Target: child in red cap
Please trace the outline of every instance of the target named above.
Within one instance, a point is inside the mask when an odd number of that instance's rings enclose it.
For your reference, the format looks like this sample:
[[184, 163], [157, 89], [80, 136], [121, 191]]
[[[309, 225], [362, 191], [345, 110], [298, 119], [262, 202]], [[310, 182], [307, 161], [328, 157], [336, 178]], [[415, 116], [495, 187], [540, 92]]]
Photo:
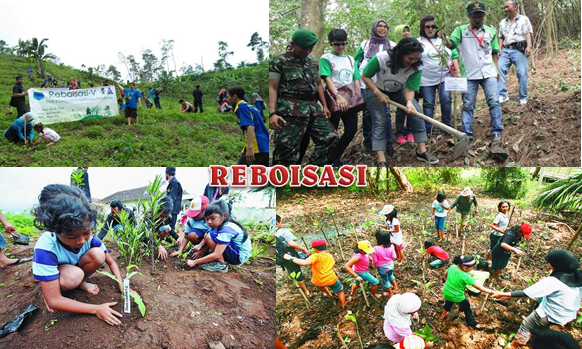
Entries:
[[493, 274], [491, 278], [496, 278], [507, 265], [511, 256], [512, 252], [514, 252], [519, 256], [524, 256], [526, 253], [516, 247], [523, 237], [529, 240], [532, 229], [531, 225], [524, 223], [519, 226], [515, 226], [507, 230], [505, 234], [492, 249], [491, 252], [492, 259], [491, 270]]
[[284, 258], [291, 261], [296, 264], [304, 266], [312, 266], [312, 282], [328, 297], [332, 297], [328, 287], [335, 293], [337, 294], [342, 307], [344, 309], [346, 301], [343, 287], [333, 269], [335, 262], [332, 255], [328, 252], [325, 240], [316, 240], [311, 243], [315, 253], [314, 253], [306, 259], [300, 259], [285, 253]]

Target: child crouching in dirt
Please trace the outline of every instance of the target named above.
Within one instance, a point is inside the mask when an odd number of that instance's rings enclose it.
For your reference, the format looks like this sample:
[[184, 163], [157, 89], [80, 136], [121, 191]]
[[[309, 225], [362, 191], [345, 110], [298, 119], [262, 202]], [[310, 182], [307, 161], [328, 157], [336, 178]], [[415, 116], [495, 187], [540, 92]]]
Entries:
[[[108, 264], [111, 272], [121, 281], [119, 268], [108, 252], [103, 243], [91, 233], [91, 222], [96, 220], [97, 213], [91, 206], [85, 195], [79, 188], [60, 184], [52, 184], [43, 188], [39, 198], [39, 206], [34, 209], [33, 213], [35, 217], [34, 224], [39, 230], [46, 230], [38, 240], [34, 250], [32, 270], [35, 279], [39, 280], [48, 311], [58, 310], [75, 313], [93, 314], [111, 325], [118, 325], [122, 322], [117, 318], [123, 315], [110, 308], [118, 302], [111, 302], [98, 305], [88, 304], [73, 300], [62, 296], [61, 292], [79, 288], [95, 296], [99, 291], [99, 287], [86, 281], [104, 262]], [[123, 288], [122, 284], [118, 284], [121, 292]]]
[[378, 298], [376, 294], [379, 282], [379, 280], [372, 275], [369, 271], [370, 260], [367, 254], [373, 254], [374, 250], [368, 240], [358, 241], [355, 247], [354, 252], [350, 260], [346, 263], [344, 267], [347, 272], [356, 278], [355, 283], [351, 287], [351, 297], [353, 297], [360, 282], [368, 282], [371, 286], [371, 295]]
[[229, 265], [239, 265], [244, 263], [251, 256], [252, 244], [247, 232], [243, 227], [230, 216], [232, 209], [230, 202], [223, 200], [218, 200], [209, 204], [205, 211], [206, 223], [211, 228], [210, 232], [206, 233], [202, 242], [193, 248], [196, 251], [201, 251], [204, 253], [210, 249], [211, 253], [199, 259], [192, 260], [192, 259], [187, 260], [186, 264], [191, 267], [198, 265], [204, 270], [214, 272], [227, 273]]
[[382, 295], [385, 297], [392, 297], [392, 285], [395, 291], [398, 288], [393, 274], [394, 266], [394, 260], [397, 258], [396, 253], [390, 239], [390, 233], [382, 230], [378, 230], [375, 235], [378, 245], [374, 247], [374, 252], [372, 257], [373, 261], [373, 265], [377, 268], [378, 272], [383, 284], [384, 288]]
[[35, 131], [39, 134], [39, 138], [35, 143], [34, 141], [33, 146], [35, 146], [39, 144], [43, 139], [47, 141], [47, 146], [51, 146], [55, 143], [61, 139], [60, 135], [58, 135], [58, 133], [51, 129], [43, 126], [43, 125], [40, 121], [33, 126], [34, 131]]
[[446, 281], [443, 292], [445, 302], [443, 311], [441, 316], [441, 320], [445, 319], [448, 313], [454, 304], [459, 304], [460, 310], [464, 311], [467, 325], [477, 329], [477, 324], [473, 316], [473, 312], [468, 299], [466, 299], [464, 291], [467, 286], [471, 285], [476, 289], [486, 293], [493, 294], [494, 290], [478, 285], [469, 273], [475, 267], [476, 259], [472, 256], [463, 256], [457, 255], [453, 261], [454, 265], [449, 268], [445, 273]]
[[411, 328], [411, 319], [419, 320], [418, 311], [422, 303], [419, 297], [413, 293], [406, 293], [401, 295], [395, 295], [390, 298], [385, 307], [384, 314], [384, 322], [383, 329], [386, 336], [389, 340], [395, 343], [401, 342], [403, 340], [407, 337], [413, 334]]
[[312, 246], [315, 252], [306, 259], [295, 258], [288, 254], [283, 255], [285, 259], [302, 266], [312, 266], [312, 283], [317, 286], [324, 295], [328, 297], [332, 297], [328, 287], [335, 293], [337, 293], [342, 308], [344, 308], [346, 303], [343, 287], [333, 269], [335, 262], [332, 255], [327, 252], [326, 242], [323, 240], [316, 240], [312, 242]]
[[[488, 262], [483, 259], [477, 263], [476, 270], [472, 270], [469, 274], [472, 276], [475, 281], [479, 286], [484, 286], [485, 282], [489, 280], [490, 275]], [[471, 296], [478, 296], [482, 293], [473, 286], [469, 285], [467, 288], [467, 293]]]
[[422, 257], [423, 258], [428, 254], [434, 257], [434, 260], [429, 263], [430, 268], [434, 269], [438, 269], [448, 264], [450, 260], [448, 253], [440, 247], [436, 245], [431, 241], [425, 241], [424, 246], [426, 250]]
[[384, 217], [386, 225], [376, 224], [386, 230], [390, 233], [391, 237], [391, 242], [394, 246], [396, 251], [398, 261], [404, 262], [405, 260], [403, 253], [403, 234], [400, 228], [400, 224], [397, 216], [397, 212], [393, 205], [385, 205], [383, 209], [378, 214]]

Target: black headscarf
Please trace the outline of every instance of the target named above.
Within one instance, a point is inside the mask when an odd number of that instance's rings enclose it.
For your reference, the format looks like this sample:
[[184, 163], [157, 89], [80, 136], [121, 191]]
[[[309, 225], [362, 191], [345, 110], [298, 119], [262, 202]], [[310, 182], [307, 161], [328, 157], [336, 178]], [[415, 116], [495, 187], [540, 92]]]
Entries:
[[551, 252], [546, 255], [545, 259], [554, 269], [551, 275], [567, 285], [571, 287], [578, 287], [582, 286], [582, 271], [579, 269], [580, 263], [572, 253], [563, 249], [559, 249]]

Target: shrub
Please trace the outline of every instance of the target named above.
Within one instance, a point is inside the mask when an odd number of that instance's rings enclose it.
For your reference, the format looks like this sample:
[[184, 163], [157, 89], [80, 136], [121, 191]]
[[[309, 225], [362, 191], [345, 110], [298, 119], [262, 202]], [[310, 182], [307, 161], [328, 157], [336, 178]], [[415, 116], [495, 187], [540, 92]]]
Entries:
[[529, 176], [526, 168], [509, 167], [505, 168], [497, 168], [494, 167], [490, 168], [486, 168], [482, 169], [485, 180], [484, 186], [484, 190], [493, 194], [498, 197], [502, 197], [510, 199], [514, 199], [519, 197], [523, 197], [527, 192], [527, 183]]

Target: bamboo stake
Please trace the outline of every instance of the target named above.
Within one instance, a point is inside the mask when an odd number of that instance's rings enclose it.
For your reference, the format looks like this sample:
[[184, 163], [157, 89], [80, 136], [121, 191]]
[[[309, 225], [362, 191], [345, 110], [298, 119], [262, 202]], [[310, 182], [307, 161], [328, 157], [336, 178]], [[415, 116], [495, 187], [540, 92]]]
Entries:
[[455, 230], [456, 238], [457, 240], [459, 236], [458, 217], [457, 211], [455, 211]]
[[[341, 236], [342, 234], [340, 232], [338, 227], [337, 226], [336, 221], [334, 216], [335, 214], [335, 209], [333, 213], [328, 211], [329, 214], [331, 215], [334, 226], [336, 228], [337, 236]], [[333, 210], [333, 207], [332, 208]]]
[[309, 309], [311, 305], [307, 297], [302, 289], [297, 285], [298, 288], [306, 304], [307, 308], [308, 309]]
[[337, 243], [340, 249], [341, 259], [342, 257], [342, 262], [345, 261], [345, 258], [342, 247], [341, 248], [341, 243], [338, 239]]
[[516, 278], [518, 270], [519, 270], [520, 264], [523, 258], [523, 256], [520, 256], [518, 260], [517, 266], [513, 273], [513, 278]]
[[582, 225], [581, 225], [576, 232], [570, 241], [566, 249], [566, 250], [570, 251], [574, 243], [578, 238], [582, 232]]
[[[485, 305], [487, 302], [488, 299], [490, 295], [489, 292], [486, 296], [480, 309], [480, 311], [481, 313], [484, 309]], [[490, 288], [492, 283], [492, 282], [490, 282], [489, 285]]]
[[370, 305], [368, 301], [365, 289], [363, 285], [363, 282], [359, 283], [359, 284], [367, 306], [370, 307]]
[[339, 324], [335, 327], [337, 335], [340, 340], [341, 344], [342, 342], [342, 347], [345, 349], [349, 349], [349, 348], [345, 343], [343, 339], [339, 330]]

